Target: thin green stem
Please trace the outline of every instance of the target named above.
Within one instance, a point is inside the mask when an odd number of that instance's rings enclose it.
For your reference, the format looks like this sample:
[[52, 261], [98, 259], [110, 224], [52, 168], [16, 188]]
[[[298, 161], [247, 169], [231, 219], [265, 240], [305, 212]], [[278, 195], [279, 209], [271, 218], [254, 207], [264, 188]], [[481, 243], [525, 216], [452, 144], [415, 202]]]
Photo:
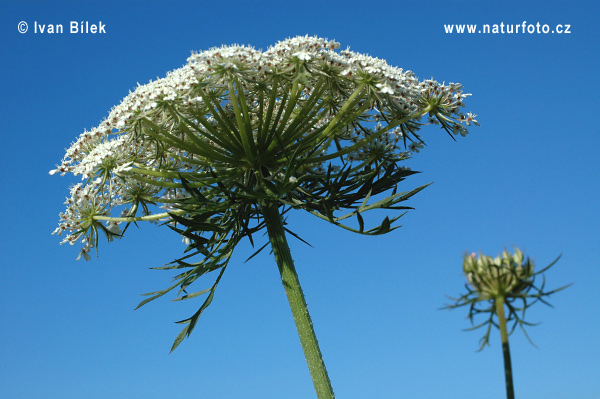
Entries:
[[322, 134], [322, 137], [326, 137], [332, 129], [336, 126], [340, 119], [344, 116], [346, 112], [354, 107], [360, 100], [359, 96], [361, 95], [363, 90], [366, 85], [365, 83], [361, 83], [354, 91], [350, 97], [348, 98], [339, 111], [335, 116], [330, 122], [325, 130]]
[[277, 206], [273, 204], [266, 204], [261, 207], [267, 228], [270, 242], [280, 273], [283, 285], [287, 296], [308, 366], [318, 399], [333, 399], [334, 395], [318, 343], [300, 283], [293, 262], [289, 246], [287, 242], [282, 219]]
[[[270, 126], [272, 118], [273, 112], [276, 102], [278, 90], [278, 79], [275, 78], [272, 84], [272, 88], [270, 96], [267, 100], [268, 104], [267, 111], [265, 118], [260, 118], [262, 124], [262, 128], [261, 133], [262, 144], [269, 144], [271, 139]], [[273, 131], [276, 129], [272, 128], [271, 130]]]
[[[247, 129], [247, 124], [238, 100], [232, 80], [228, 79], [228, 89], [230, 101], [233, 109], [240, 134], [247, 161], [253, 163], [255, 157], [253, 154], [254, 141], [253, 143], [252, 131]], [[243, 92], [243, 88], [238, 86], [238, 93], [242, 96]], [[239, 101], [244, 101], [243, 97], [241, 97]]]
[[240, 149], [243, 148], [242, 144], [241, 137], [233, 124], [229, 120], [226, 114], [220, 105], [218, 99], [213, 96], [209, 96], [203, 89], [200, 92], [204, 102], [207, 106], [208, 111], [220, 127], [220, 133], [229, 138], [229, 140], [236, 149]]
[[207, 144], [203, 147], [200, 147], [194, 143], [186, 142], [171, 134], [166, 130], [155, 124], [147, 118], [145, 118], [140, 121], [145, 126], [144, 133], [168, 145], [188, 152], [189, 153], [215, 160], [226, 162], [228, 161], [227, 153], [217, 148]]
[[355, 151], [359, 148], [366, 146], [370, 142], [375, 140], [395, 127], [414, 119], [416, 119], [430, 112], [433, 107], [428, 106], [422, 110], [418, 111], [399, 120], [390, 122], [386, 127], [366, 137], [352, 145], [336, 152], [322, 156], [312, 158], [307, 162], [321, 163], [331, 159], [339, 157]]
[[507, 324], [504, 311], [504, 297], [500, 297], [495, 299], [496, 313], [498, 318], [502, 344], [504, 361], [505, 378], [506, 386], [507, 399], [513, 399], [515, 398], [512, 374], [512, 369], [509, 345], [507, 328]]
[[156, 214], [149, 215], [136, 217], [114, 217], [97, 215], [92, 218], [95, 220], [109, 221], [118, 222], [127, 222], [146, 221], [150, 221], [159, 220], [163, 218], [169, 218], [171, 214], [181, 215], [186, 212], [182, 210], [173, 210], [173, 211]]

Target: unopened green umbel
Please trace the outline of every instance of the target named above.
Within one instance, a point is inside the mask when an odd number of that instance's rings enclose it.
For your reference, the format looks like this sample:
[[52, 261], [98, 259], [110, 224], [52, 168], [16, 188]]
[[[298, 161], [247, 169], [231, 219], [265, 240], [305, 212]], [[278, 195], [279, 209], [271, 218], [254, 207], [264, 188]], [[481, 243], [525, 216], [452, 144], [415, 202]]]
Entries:
[[[469, 305], [469, 318], [473, 324], [476, 315], [481, 314], [487, 315], [487, 320], [480, 324], [472, 326], [469, 330], [485, 327], [486, 331], [481, 340], [480, 351], [489, 344], [490, 334], [492, 326], [498, 327], [501, 339], [504, 365], [504, 373], [507, 399], [514, 399], [515, 395], [512, 366], [509, 343], [509, 336], [518, 325], [529, 339], [524, 327], [534, 325], [524, 320], [525, 311], [538, 301], [549, 305], [545, 298], [567, 287], [566, 286], [550, 291], [544, 291], [545, 281], [543, 274], [558, 261], [559, 257], [548, 266], [536, 272], [534, 268], [533, 260], [525, 256], [519, 248], [515, 248], [513, 254], [506, 250], [494, 258], [481, 254], [477, 255], [473, 253], [465, 255], [463, 262], [463, 270], [468, 283], [465, 285], [467, 293], [456, 299], [454, 304], [446, 307], [450, 309]], [[538, 287], [535, 280], [542, 277], [542, 284]], [[510, 332], [507, 326], [512, 323]]]

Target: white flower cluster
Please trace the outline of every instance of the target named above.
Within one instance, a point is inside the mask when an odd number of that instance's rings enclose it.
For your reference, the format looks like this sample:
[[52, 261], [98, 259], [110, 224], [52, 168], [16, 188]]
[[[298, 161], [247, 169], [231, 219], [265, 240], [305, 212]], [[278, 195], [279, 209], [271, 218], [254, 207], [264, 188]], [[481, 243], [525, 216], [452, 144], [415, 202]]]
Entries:
[[[228, 174], [240, 169], [242, 157], [252, 166], [262, 159], [257, 148], [269, 140], [292, 154], [295, 146], [313, 154], [324, 156], [335, 144], [348, 163], [397, 153], [399, 138], [404, 141], [418, 130], [420, 118], [428, 113], [432, 123], [436, 123], [455, 134], [467, 134], [464, 125], [477, 124], [474, 115], [461, 113], [465, 96], [459, 83], [441, 84], [433, 80], [419, 81], [412, 72], [388, 65], [384, 60], [346, 50], [339, 51], [340, 43], [316, 37], [303, 36], [281, 41], [263, 52], [248, 46], [226, 46], [192, 54], [186, 65], [169, 73], [163, 78], [138, 87], [122, 100], [98, 126], [82, 133], [66, 152], [62, 161], [51, 173], [80, 175], [85, 183], [74, 186], [55, 233], [67, 235], [63, 242], [84, 241], [84, 257], [97, 239], [99, 228], [110, 237], [118, 235], [118, 223], [132, 221], [139, 208], [148, 216], [147, 204], [156, 203], [168, 209], [185, 195], [180, 182], [181, 173], [197, 177], [218, 172]], [[122, 217], [110, 218], [112, 208], [119, 205], [130, 205]], [[285, 154], [274, 154], [274, 145], [264, 144], [265, 153], [277, 159], [285, 159]], [[308, 137], [319, 146], [331, 146], [312, 149], [303, 140]], [[322, 164], [315, 160], [313, 170], [320, 170]], [[291, 176], [288, 180], [296, 183], [298, 176]], [[419, 146], [416, 142], [411, 150], [418, 151]], [[322, 140], [329, 133], [330, 141]], [[101, 223], [108, 220], [108, 227]]]

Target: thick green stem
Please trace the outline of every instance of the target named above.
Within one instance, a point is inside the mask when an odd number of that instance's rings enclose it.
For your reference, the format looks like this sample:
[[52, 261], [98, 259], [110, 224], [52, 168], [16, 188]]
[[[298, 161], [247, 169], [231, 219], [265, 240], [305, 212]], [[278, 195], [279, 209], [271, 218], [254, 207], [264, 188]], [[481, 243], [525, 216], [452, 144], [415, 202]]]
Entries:
[[272, 204], [262, 205], [262, 210], [272, 248], [280, 273], [282, 281], [290, 306], [314, 386], [319, 399], [333, 399], [334, 395], [314, 330], [307, 306], [293, 262], [286, 238], [282, 219], [277, 206]]
[[507, 399], [513, 399], [515, 398], [513, 382], [511, 361], [506, 320], [504, 310], [504, 298], [500, 297], [495, 300], [496, 309], [496, 313], [498, 317], [500, 331], [503, 351], [504, 362], [505, 376]]

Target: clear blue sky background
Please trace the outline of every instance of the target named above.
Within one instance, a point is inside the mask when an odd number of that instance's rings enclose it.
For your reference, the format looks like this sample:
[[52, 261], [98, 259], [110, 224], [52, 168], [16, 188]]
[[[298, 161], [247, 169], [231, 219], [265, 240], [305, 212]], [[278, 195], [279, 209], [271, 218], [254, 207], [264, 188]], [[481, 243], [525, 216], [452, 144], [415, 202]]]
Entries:
[[[529, 320], [543, 322], [528, 331], [538, 347], [534, 348], [518, 330], [511, 339], [517, 397], [600, 399], [600, 346], [598, 342], [600, 297], [599, 136], [598, 122], [599, 8], [596, 2], [516, 1], [372, 2], [194, 1], [10, 2], [0, 1], [0, 149], [1, 217], [0, 264], [0, 397], [8, 399], [152, 398], [311, 398], [315, 395], [274, 260], [267, 252], [244, 264], [251, 248], [241, 245], [211, 304], [193, 334], [171, 355], [168, 350], [180, 327], [172, 322], [188, 317], [200, 304], [160, 300], [134, 312], [142, 293], [164, 288], [170, 280], [169, 272], [147, 270], [178, 257], [185, 246], [173, 232], [147, 224], [129, 231], [125, 240], [101, 246], [100, 258], [77, 263], [77, 248], [58, 245], [60, 239], [51, 235], [73, 179], [47, 175], [81, 131], [96, 126], [131, 89], [184, 64], [191, 51], [240, 42], [264, 49], [285, 37], [308, 34], [335, 39], [354, 50], [383, 58], [424, 78], [461, 82], [472, 95], [467, 105], [483, 125], [455, 142], [434, 127], [423, 131], [428, 147], [406, 165], [423, 173], [407, 180], [405, 188], [435, 182], [409, 202], [416, 208], [401, 221], [404, 227], [384, 237], [365, 238], [334, 228], [307, 214], [292, 214], [290, 225], [315, 247], [292, 241], [292, 250], [337, 398], [501, 398], [504, 394], [501, 347], [496, 333], [485, 351], [476, 353], [481, 332], [467, 332], [466, 310], [441, 311], [447, 296], [463, 293], [462, 254], [468, 250], [494, 254], [518, 244], [543, 267], [562, 253], [562, 259], [547, 275], [549, 288], [575, 283], [551, 299], [554, 309], [539, 305], [529, 313]], [[571, 34], [444, 34], [444, 24], [520, 24], [570, 24]], [[34, 35], [33, 23], [68, 25], [71, 20], [105, 23], [106, 34]], [[30, 31], [21, 35], [16, 28], [20, 21], [28, 22]]]

